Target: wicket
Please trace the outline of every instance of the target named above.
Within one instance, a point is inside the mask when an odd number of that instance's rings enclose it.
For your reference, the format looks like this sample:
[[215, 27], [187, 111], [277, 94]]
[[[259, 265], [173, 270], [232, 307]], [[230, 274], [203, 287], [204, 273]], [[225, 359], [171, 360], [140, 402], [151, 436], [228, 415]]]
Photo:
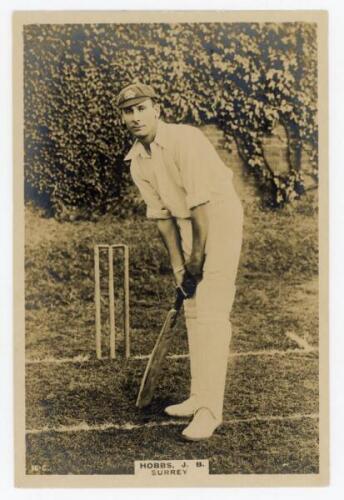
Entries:
[[114, 359], [116, 356], [116, 334], [115, 311], [114, 282], [114, 273], [113, 256], [116, 249], [123, 249], [123, 269], [124, 273], [123, 278], [123, 315], [125, 343], [125, 357], [130, 358], [130, 336], [129, 313], [129, 249], [127, 245], [123, 244], [115, 244], [111, 245], [105, 244], [97, 244], [94, 248], [95, 282], [95, 306], [96, 338], [96, 354], [98, 359], [102, 359], [102, 336], [101, 313], [101, 294], [100, 271], [100, 253], [101, 249], [106, 249], [108, 256], [108, 286], [109, 308], [110, 334], [110, 358]]

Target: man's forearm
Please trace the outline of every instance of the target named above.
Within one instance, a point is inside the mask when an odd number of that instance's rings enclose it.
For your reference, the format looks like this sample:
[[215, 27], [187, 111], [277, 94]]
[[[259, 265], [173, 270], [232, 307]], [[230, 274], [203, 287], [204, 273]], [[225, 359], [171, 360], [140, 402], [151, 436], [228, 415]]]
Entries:
[[205, 248], [208, 232], [208, 223], [207, 204], [203, 204], [196, 207], [191, 210], [192, 232], [192, 242], [192, 250], [189, 264], [187, 266], [190, 272], [196, 276], [202, 273], [203, 266], [205, 254]]
[[[197, 278], [201, 278], [205, 255], [205, 248], [208, 232], [208, 223], [207, 204], [203, 204], [196, 207], [191, 210], [192, 235], [192, 250], [190, 258], [186, 264], [188, 271]], [[158, 228], [161, 236], [170, 256], [171, 265], [175, 273], [183, 268], [184, 262], [183, 252], [179, 230], [174, 219], [160, 219], [158, 222]]]
[[177, 270], [183, 266], [184, 260], [181, 242], [180, 236], [178, 228], [174, 219], [159, 219], [157, 223], [158, 229], [164, 243], [168, 251], [170, 258], [171, 265], [173, 270]]

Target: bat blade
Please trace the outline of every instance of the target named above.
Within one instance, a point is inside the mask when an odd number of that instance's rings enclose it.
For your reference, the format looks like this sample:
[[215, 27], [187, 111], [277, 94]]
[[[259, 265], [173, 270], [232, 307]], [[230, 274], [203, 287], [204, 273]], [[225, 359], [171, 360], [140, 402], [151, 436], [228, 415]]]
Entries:
[[168, 313], [160, 332], [148, 361], [141, 383], [136, 403], [137, 408], [143, 408], [148, 405], [149, 405], [153, 397], [154, 392], [159, 382], [159, 378], [163, 364], [169, 350], [170, 345], [174, 335], [174, 325], [175, 325], [179, 309], [172, 308]]

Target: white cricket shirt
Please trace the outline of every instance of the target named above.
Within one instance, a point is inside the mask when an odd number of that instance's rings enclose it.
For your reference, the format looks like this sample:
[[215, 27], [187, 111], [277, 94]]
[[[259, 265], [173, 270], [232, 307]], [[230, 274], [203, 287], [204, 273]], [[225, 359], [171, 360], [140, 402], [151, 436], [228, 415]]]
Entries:
[[189, 218], [191, 209], [201, 204], [227, 198], [232, 189], [232, 172], [222, 161], [211, 143], [200, 130], [192, 126], [181, 124], [167, 124], [159, 119], [155, 140], [150, 144], [151, 154], [149, 155], [142, 144], [137, 139], [124, 160], [131, 160], [131, 175], [141, 194], [147, 206], [147, 217], [154, 219], [165, 219], [173, 217], [182, 218]]

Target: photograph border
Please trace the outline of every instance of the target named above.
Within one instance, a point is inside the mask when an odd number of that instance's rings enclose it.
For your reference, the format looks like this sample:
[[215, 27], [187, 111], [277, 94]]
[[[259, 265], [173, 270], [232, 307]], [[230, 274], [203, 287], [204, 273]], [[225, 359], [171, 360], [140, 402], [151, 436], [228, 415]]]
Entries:
[[[15, 486], [20, 487], [32, 487], [37, 488], [60, 487], [110, 488], [117, 487], [206, 487], [231, 486], [235, 487], [324, 486], [329, 483], [329, 338], [328, 334], [329, 316], [329, 236], [328, 231], [329, 219], [328, 176], [328, 17], [327, 11], [302, 10], [298, 11], [252, 11], [28, 11], [20, 11], [13, 13], [13, 101], [14, 113], [13, 128], [14, 180], [13, 184], [14, 208], [13, 213], [14, 233], [14, 305], [13, 309], [14, 335], [15, 427]], [[25, 367], [24, 246], [25, 246], [23, 161], [24, 155], [23, 48], [22, 29], [25, 24], [75, 23], [182, 22], [296, 22], [303, 21], [318, 23], [318, 102], [319, 144], [319, 322], [319, 366], [320, 410], [319, 414], [320, 458], [318, 474], [256, 474], [210, 475], [205, 478], [187, 478], [181, 483], [178, 478], [154, 478], [150, 480], [127, 475], [27, 475], [25, 469], [26, 448], [25, 443]]]

